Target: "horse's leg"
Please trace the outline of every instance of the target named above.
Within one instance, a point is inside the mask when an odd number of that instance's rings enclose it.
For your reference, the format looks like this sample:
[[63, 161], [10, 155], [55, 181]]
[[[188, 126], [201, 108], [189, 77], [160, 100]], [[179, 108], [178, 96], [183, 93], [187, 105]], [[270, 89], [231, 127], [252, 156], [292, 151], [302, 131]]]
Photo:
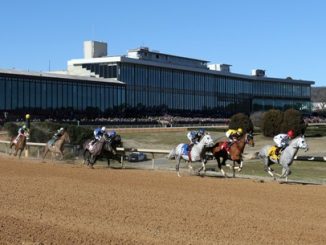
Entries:
[[176, 157], [176, 162], [177, 160], [176, 169], [178, 177], [182, 177], [181, 176], [179, 172], [179, 169], [181, 158], [179, 155], [177, 156]]
[[23, 149], [19, 149], [18, 151], [19, 151], [18, 157], [20, 160], [23, 150]]
[[188, 162], [187, 160], [189, 170], [193, 170], [193, 168], [191, 163], [192, 162], [188, 160]]
[[63, 160], [64, 156], [62, 151], [60, 149], [59, 152], [60, 156], [59, 160]]
[[273, 177], [274, 180], [276, 180], [276, 178], [273, 172], [274, 170], [270, 167], [271, 163], [271, 162], [268, 157], [265, 157], [263, 158], [264, 162], [264, 170], [272, 177]]
[[284, 176], [286, 183], [288, 180], [288, 176], [289, 176], [291, 172], [289, 166], [287, 165], [281, 165], [283, 166], [282, 173], [280, 177], [281, 178], [283, 178]]
[[13, 155], [16, 156], [17, 156], [18, 150], [15, 146], [15, 151]]
[[46, 145], [43, 153], [42, 159], [44, 160], [46, 156], [46, 154], [47, 154], [49, 150], [48, 145]]
[[89, 160], [87, 156], [86, 155], [86, 154], [88, 151], [86, 148], [83, 152], [83, 160], [84, 158], [83, 164], [86, 164], [86, 162], [88, 166], [89, 164]]
[[202, 165], [201, 167], [198, 171], [198, 173], [199, 175], [202, 170], [205, 174], [206, 170], [206, 164], [204, 160], [201, 161]]
[[94, 169], [93, 165], [95, 164], [96, 160], [96, 156], [95, 156], [92, 154], [90, 154], [90, 162], [89, 167], [92, 169]]
[[85, 164], [86, 162], [88, 167], [91, 163], [90, 161], [91, 155], [91, 153], [86, 149], [84, 152], [84, 162]]
[[225, 164], [227, 160], [226, 156], [225, 158], [224, 156], [222, 162], [221, 162], [219, 158], [218, 166], [220, 169], [220, 170], [224, 177], [228, 177], [223, 169], [223, 166], [227, 165]]
[[12, 146], [15, 144], [11, 143], [9, 145], [9, 150], [8, 154], [11, 155], [12, 153]]
[[242, 171], [243, 165], [243, 160], [241, 157], [241, 159], [237, 161], [237, 162], [239, 166], [235, 166], [234, 169], [238, 170], [238, 172]]

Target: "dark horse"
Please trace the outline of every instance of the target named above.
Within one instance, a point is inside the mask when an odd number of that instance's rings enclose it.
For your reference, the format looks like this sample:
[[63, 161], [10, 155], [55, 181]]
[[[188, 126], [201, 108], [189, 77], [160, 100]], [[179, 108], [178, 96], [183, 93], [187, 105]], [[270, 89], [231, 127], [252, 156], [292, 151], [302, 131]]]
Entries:
[[104, 134], [100, 141], [96, 143], [92, 148], [89, 143], [93, 140], [91, 139], [87, 140], [83, 145], [83, 147], [84, 165], [85, 163], [91, 168], [93, 168], [93, 166], [99, 158], [103, 158], [103, 157], [107, 159], [108, 166], [110, 166], [110, 159], [116, 160], [120, 162], [121, 164], [121, 156], [123, 156], [124, 155], [117, 154], [117, 147], [123, 147], [123, 143], [122, 143], [120, 135], [117, 135], [110, 140], [110, 139], [107, 134]]
[[12, 139], [10, 143], [9, 148], [10, 149], [9, 154], [12, 154], [12, 147], [15, 146], [15, 151], [13, 155], [16, 156], [19, 151], [18, 157], [20, 158], [23, 151], [26, 145], [27, 138], [28, 134], [26, 133], [20, 135], [17, 140], [14, 138]]
[[[224, 148], [221, 147], [226, 144], [225, 143], [224, 141], [217, 142], [211, 149], [212, 154], [213, 154], [217, 161], [217, 165], [219, 169], [226, 178], [226, 174], [222, 168], [222, 166], [223, 166], [227, 165], [225, 164], [227, 160], [232, 160], [233, 162], [233, 168], [235, 169], [236, 167], [234, 167], [235, 163], [239, 164], [238, 171], [242, 171], [241, 170], [243, 166], [243, 162], [242, 155], [246, 144], [248, 144], [253, 147], [254, 145], [253, 134], [251, 133], [246, 133], [248, 134], [243, 134], [239, 139], [239, 140], [233, 143], [230, 147], [228, 151]], [[222, 157], [222, 162], [221, 160]]]

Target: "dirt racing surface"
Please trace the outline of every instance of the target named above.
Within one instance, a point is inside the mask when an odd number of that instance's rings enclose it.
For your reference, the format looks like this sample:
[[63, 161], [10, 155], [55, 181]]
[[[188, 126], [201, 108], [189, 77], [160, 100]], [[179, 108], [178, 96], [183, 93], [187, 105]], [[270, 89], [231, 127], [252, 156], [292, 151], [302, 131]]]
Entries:
[[15, 159], [0, 155], [0, 244], [206, 244], [326, 244], [326, 186], [290, 185], [267, 182], [263, 183], [251, 180], [208, 178], [210, 177], [185, 176], [178, 178], [174, 172], [169, 172], [99, 168], [93, 170], [78, 165], [43, 163], [37, 160]]

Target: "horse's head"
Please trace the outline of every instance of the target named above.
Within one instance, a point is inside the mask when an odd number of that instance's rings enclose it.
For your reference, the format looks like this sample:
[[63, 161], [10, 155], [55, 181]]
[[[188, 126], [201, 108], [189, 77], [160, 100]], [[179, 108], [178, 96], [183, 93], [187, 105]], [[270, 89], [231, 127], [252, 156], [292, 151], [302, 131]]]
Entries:
[[112, 140], [112, 146], [115, 147], [123, 147], [123, 143], [122, 142], [121, 137], [120, 135], [116, 135]]
[[201, 142], [205, 145], [204, 146], [208, 147], [212, 147], [214, 144], [214, 142], [212, 138], [209, 134], [205, 134], [207, 135], [204, 135], [202, 139], [201, 138]]
[[306, 149], [304, 150], [308, 151], [309, 147], [305, 139], [304, 135], [299, 137], [298, 137], [292, 140], [291, 145], [293, 144], [299, 148], [302, 149]]
[[70, 143], [70, 137], [67, 131], [65, 131], [61, 137], [65, 142]]
[[246, 136], [246, 144], [248, 144], [253, 147], [254, 147], [255, 143], [254, 142], [254, 138], [253, 133], [247, 133]]
[[120, 147], [124, 146], [122, 145], [121, 136], [117, 134], [118, 135], [116, 135], [111, 139], [108, 134], [104, 134], [102, 138], [101, 137], [101, 141], [103, 138], [103, 141], [110, 143], [113, 148]]

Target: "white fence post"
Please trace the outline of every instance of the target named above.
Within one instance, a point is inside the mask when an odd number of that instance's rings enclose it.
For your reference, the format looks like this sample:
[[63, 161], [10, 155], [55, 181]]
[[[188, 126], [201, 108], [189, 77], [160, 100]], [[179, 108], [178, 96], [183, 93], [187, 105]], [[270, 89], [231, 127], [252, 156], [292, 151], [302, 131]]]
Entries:
[[155, 162], [154, 153], [155, 152], [150, 153], [152, 154], [152, 169], [154, 169]]

